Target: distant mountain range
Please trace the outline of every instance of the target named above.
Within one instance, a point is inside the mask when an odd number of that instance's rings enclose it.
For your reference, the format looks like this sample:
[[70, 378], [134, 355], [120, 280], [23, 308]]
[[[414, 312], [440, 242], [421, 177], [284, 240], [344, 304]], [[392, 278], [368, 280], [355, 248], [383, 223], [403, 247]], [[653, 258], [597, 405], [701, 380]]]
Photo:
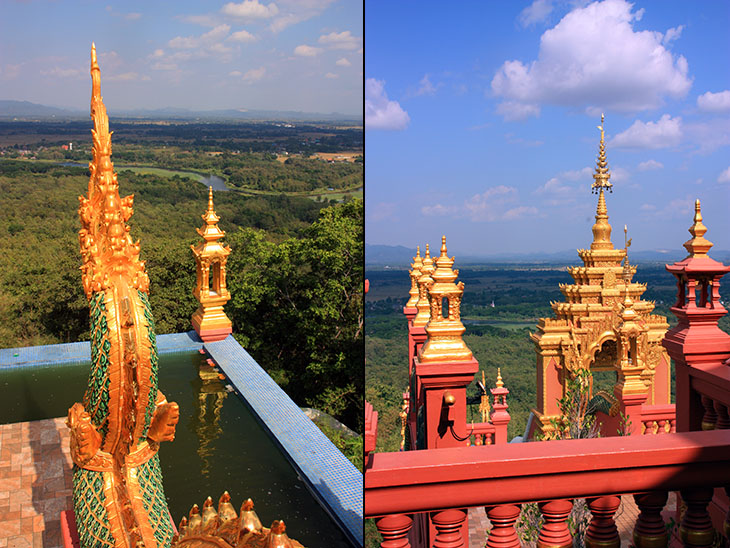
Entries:
[[[293, 121], [323, 121], [332, 122], [336, 121], [362, 123], [362, 116], [337, 113], [310, 113], [295, 111], [258, 110], [236, 109], [226, 109], [202, 111], [174, 108], [164, 108], [160, 109], [150, 109], [122, 110], [115, 112], [113, 118], [127, 118], [177, 120], [213, 120], [222, 121], [226, 120]], [[52, 107], [33, 103], [26, 101], [0, 100], [0, 118], [28, 118], [55, 119], [88, 117], [88, 111]]]
[[[575, 250], [567, 250], [551, 253], [540, 252], [536, 253], [505, 253], [479, 256], [471, 255], [457, 255], [457, 261], [461, 264], [519, 263], [572, 264], [577, 264], [580, 260]], [[408, 268], [416, 250], [401, 246], [377, 245], [365, 244], [365, 265], [384, 267], [399, 268]], [[640, 263], [672, 263], [682, 259], [687, 256], [687, 252], [683, 249], [675, 250], [658, 250], [636, 251], [630, 250], [630, 261]], [[726, 264], [730, 261], [730, 251], [724, 250], [710, 250], [711, 257]], [[438, 250], [431, 256], [437, 256]]]

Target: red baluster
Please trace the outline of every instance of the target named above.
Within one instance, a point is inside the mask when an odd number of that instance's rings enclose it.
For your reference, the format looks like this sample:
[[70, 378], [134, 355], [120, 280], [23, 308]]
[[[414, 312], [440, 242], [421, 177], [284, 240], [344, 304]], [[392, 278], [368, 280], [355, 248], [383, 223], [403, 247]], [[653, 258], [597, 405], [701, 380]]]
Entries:
[[381, 548], [410, 548], [411, 545], [408, 539], [408, 534], [412, 526], [412, 520], [410, 516], [403, 514], [395, 514], [383, 517], [376, 520], [376, 525], [378, 530], [384, 539], [381, 544]]
[[711, 499], [713, 494], [713, 488], [709, 487], [704, 487], [700, 488], [692, 488], [684, 489], [680, 491], [683, 500], [687, 506], [687, 509], [682, 520], [680, 527], [680, 536], [686, 547], [709, 547], [713, 545], [714, 530], [707, 510], [707, 506]]
[[676, 433], [676, 419], [670, 419], [670, 433]]
[[667, 421], [663, 419], [661, 419], [657, 421], [658, 428], [657, 429], [657, 434], [665, 434], [666, 432], [666, 425]]
[[520, 542], [516, 531], [514, 525], [520, 514], [520, 505], [499, 505], [485, 508], [488, 517], [492, 525], [492, 528], [486, 544], [487, 548], [520, 548]]
[[717, 415], [714, 409], [713, 400], [707, 396], [701, 394], [701, 402], [704, 408], [704, 412], [701, 425], [702, 430], [711, 430], [715, 429], [715, 425], [717, 420]]
[[554, 501], [542, 502], [538, 505], [543, 515], [545, 521], [540, 532], [537, 543], [537, 548], [572, 548], [573, 542], [566, 521], [572, 509], [573, 503], [571, 500], [556, 500]]
[[714, 426], [718, 429], [726, 429], [730, 428], [730, 417], [728, 417], [728, 408], [724, 405], [716, 401], [714, 403], [714, 408], [717, 414], [717, 420]]
[[588, 526], [585, 537], [585, 545], [589, 548], [620, 548], [620, 540], [617, 528], [615, 523], [613, 517], [620, 503], [620, 497], [616, 496], [605, 496], [585, 499], [592, 514], [592, 518]]
[[634, 544], [636, 548], [662, 548], [667, 546], [668, 536], [665, 524], [661, 516], [661, 512], [667, 502], [668, 494], [664, 491], [659, 492], [653, 492], [634, 495], [634, 500], [640, 510], [633, 533]]
[[432, 548], [466, 548], [469, 544], [462, 538], [461, 529], [467, 515], [466, 509], [451, 509], [443, 511], [431, 513], [431, 519], [437, 531]]

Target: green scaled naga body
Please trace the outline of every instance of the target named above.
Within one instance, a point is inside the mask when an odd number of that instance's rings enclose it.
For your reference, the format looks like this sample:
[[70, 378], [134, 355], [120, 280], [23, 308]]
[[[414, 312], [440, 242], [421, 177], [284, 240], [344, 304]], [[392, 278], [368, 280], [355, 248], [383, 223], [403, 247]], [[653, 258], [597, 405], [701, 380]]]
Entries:
[[173, 440], [179, 413], [177, 404], [167, 402], [158, 389], [157, 369], [158, 365], [153, 318], [147, 296], [149, 282], [143, 262], [139, 261], [139, 244], [132, 241], [126, 224], [132, 213], [132, 195], [120, 200], [117, 179], [111, 160], [111, 137], [106, 110], [100, 92], [100, 72], [93, 44], [91, 55], [93, 139], [93, 159], [87, 197], [80, 197], [79, 213], [82, 225], [79, 235], [83, 264], [81, 268], [85, 293], [90, 302], [91, 338], [91, 368], [87, 390], [81, 403], [76, 403], [69, 411], [67, 423], [71, 430], [71, 451], [74, 464], [73, 497], [76, 522], [82, 548], [104, 548], [170, 547], [173, 537], [173, 530], [164, 493], [158, 455], [159, 442]]

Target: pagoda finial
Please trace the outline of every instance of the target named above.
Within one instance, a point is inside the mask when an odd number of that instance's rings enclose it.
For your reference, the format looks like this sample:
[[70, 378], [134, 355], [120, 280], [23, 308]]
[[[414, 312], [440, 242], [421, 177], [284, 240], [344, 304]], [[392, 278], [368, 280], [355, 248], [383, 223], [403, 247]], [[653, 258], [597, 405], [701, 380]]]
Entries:
[[498, 373], [497, 378], [496, 385], [498, 388], [502, 388], [504, 385], [501, 374], [501, 368], [498, 367]]
[[447, 256], [447, 252], [446, 239], [445, 235], [442, 235], [442, 243], [440, 251], [441, 252], [441, 256]]
[[430, 254], [430, 246], [427, 242], [425, 253], [419, 271], [417, 280], [418, 298], [415, 305], [418, 311], [413, 321], [413, 326], [418, 327], [425, 327], [430, 318], [430, 307], [427, 286], [433, 282], [431, 275], [434, 271], [434, 262]]
[[213, 191], [212, 186], [209, 186], [208, 208], [208, 211], [214, 211], [213, 196]]
[[614, 249], [610, 239], [612, 229], [608, 221], [607, 209], [605, 200], [604, 189], [611, 191], [610, 174], [606, 159], [603, 122], [604, 118], [602, 113], [601, 121], [601, 125], [596, 127], [601, 130], [601, 138], [599, 148], [599, 155], [597, 161], [597, 166], [593, 175], [594, 181], [592, 185], [592, 192], [600, 194], [599, 195], [595, 219], [596, 221], [592, 228], [594, 239], [591, 245], [591, 249]]
[[690, 253], [689, 257], [702, 258], [707, 257], [707, 253], [713, 244], [703, 237], [707, 231], [707, 227], [703, 224], [702, 219], [700, 200], [698, 198], [695, 203], [695, 212], [693, 225], [688, 229], [693, 238], [684, 243], [684, 247]]
[[411, 263], [411, 269], [409, 273], [409, 276], [411, 280], [411, 287], [409, 291], [409, 299], [406, 304], [406, 308], [411, 308], [416, 307], [419, 297], [418, 280], [421, 275], [421, 270], [423, 266], [423, 261], [420, 255], [420, 246], [417, 246], [417, 252], [415, 257], [413, 257], [413, 263]]
[[594, 182], [592, 185], [592, 189], [594, 193], [598, 193], [600, 189], [607, 188], [610, 192], [612, 188], [612, 183], [610, 183], [610, 175], [609, 168], [607, 163], [605, 147], [605, 133], [603, 124], [604, 122], [604, 116], [602, 113], [601, 118], [601, 125], [596, 127], [601, 131], [601, 135], [599, 147], [599, 155], [597, 159], [595, 172], [593, 176]]

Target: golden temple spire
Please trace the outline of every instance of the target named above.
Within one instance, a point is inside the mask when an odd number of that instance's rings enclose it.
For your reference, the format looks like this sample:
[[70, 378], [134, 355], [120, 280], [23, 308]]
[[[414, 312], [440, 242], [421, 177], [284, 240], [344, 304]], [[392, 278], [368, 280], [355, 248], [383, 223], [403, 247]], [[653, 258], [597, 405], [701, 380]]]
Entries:
[[212, 187], [209, 186], [208, 207], [202, 218], [205, 223], [202, 228], [197, 229], [198, 234], [204, 239], [196, 246], [190, 245], [196, 262], [196, 285], [193, 292], [200, 305], [192, 317], [193, 327], [204, 342], [224, 339], [232, 330], [232, 325], [230, 320], [223, 311], [223, 307], [231, 297], [226, 284], [226, 268], [227, 258], [231, 251], [230, 247], [224, 245], [219, 241], [226, 234], [218, 226], [219, 219], [214, 209]]
[[430, 309], [427, 286], [434, 281], [430, 276], [434, 271], [433, 260], [430, 255], [430, 246], [426, 243], [426, 248], [420, 271], [420, 275], [417, 282], [419, 295], [416, 305], [418, 311], [413, 321], [413, 326], [418, 327], [425, 327], [429, 320], [430, 316]]
[[126, 223], [132, 215], [133, 196], [119, 197], [117, 178], [111, 160], [111, 135], [108, 117], [101, 93], [100, 74], [95, 45], [92, 43], [90, 72], [92, 80], [92, 91], [90, 109], [93, 122], [92, 136], [93, 142], [92, 152], [93, 158], [89, 165], [90, 175], [87, 197], [79, 197], [79, 211], [82, 227], [79, 233], [79, 238], [83, 262], [81, 269], [84, 288], [87, 298], [91, 298], [94, 293], [105, 290], [118, 283], [127, 283], [134, 288], [147, 293], [149, 282], [143, 262], [139, 260], [139, 242], [134, 243], [129, 235], [129, 227]]
[[707, 253], [713, 245], [710, 241], [704, 238], [704, 234], [707, 232], [707, 227], [703, 224], [701, 210], [700, 201], [698, 198], [695, 203], [695, 212], [693, 225], [688, 229], [693, 238], [683, 244], [689, 253], [689, 257], [698, 258], [704, 258], [708, 256]]
[[496, 385], [498, 388], [502, 388], [504, 385], [501, 375], [501, 368], [498, 367], [498, 373], [497, 378]]
[[599, 197], [595, 217], [596, 221], [592, 228], [594, 239], [591, 245], [591, 250], [600, 249], [614, 249], [610, 239], [612, 229], [608, 221], [608, 216], [604, 193], [604, 189], [608, 189], [612, 192], [612, 185], [610, 182], [610, 174], [606, 158], [605, 145], [605, 136], [603, 124], [604, 116], [602, 113], [601, 120], [601, 125], [596, 127], [601, 130], [601, 138], [599, 148], [599, 155], [597, 161], [597, 165], [593, 176], [592, 193], [599, 193]]
[[599, 147], [599, 155], [597, 159], [595, 172], [593, 176], [594, 182], [592, 185], [592, 189], [594, 193], [598, 193], [600, 189], [607, 188], [610, 192], [612, 188], [612, 183], [610, 183], [610, 175], [609, 168], [607, 163], [605, 147], [605, 133], [603, 125], [604, 121], [604, 116], [602, 113], [601, 118], [601, 125], [596, 127], [601, 131], [601, 135]]
[[420, 253], [420, 246], [417, 246], [417, 253], [413, 260], [409, 274], [411, 281], [411, 287], [409, 291], [409, 298], [405, 306], [408, 308], [416, 307], [419, 295], [418, 284], [418, 280], [421, 274], [421, 269], [423, 266], [423, 262]]
[[[454, 258], [448, 258], [445, 236], [443, 236], [440, 256], [435, 260], [436, 266], [430, 277], [430, 281], [426, 287], [430, 306], [429, 320], [425, 328], [429, 338], [420, 351], [418, 359], [422, 362], [459, 362], [473, 360], [473, 355], [462, 339], [465, 329], [460, 319], [460, 306], [464, 286], [463, 282], [455, 283], [459, 271], [453, 269]], [[447, 304], [447, 309], [444, 308], [444, 300]]]

